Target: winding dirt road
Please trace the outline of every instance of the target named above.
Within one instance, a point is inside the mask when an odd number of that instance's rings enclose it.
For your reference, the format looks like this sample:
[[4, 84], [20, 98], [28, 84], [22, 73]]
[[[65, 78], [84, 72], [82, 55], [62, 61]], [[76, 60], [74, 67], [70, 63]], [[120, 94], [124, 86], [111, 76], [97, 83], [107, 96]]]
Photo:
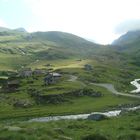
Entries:
[[[135, 98], [140, 99], [140, 95], [129, 94], [125, 93], [118, 92], [115, 88], [114, 85], [107, 83], [89, 83], [96, 86], [98, 86], [103, 87], [107, 89], [109, 91], [113, 93], [114, 95], [119, 96], [123, 96]], [[77, 76], [71, 75], [70, 74], [70, 78], [67, 80], [73, 82], [77, 80], [79, 78]], [[84, 86], [86, 85], [84, 84], [83, 84]]]
[[93, 85], [103, 87], [105, 88], [109, 91], [116, 95], [125, 96], [127, 97], [138, 98], [140, 99], [140, 96], [138, 95], [130, 94], [118, 92], [114, 87], [114, 85], [105, 83], [100, 84], [96, 83], [90, 83]]

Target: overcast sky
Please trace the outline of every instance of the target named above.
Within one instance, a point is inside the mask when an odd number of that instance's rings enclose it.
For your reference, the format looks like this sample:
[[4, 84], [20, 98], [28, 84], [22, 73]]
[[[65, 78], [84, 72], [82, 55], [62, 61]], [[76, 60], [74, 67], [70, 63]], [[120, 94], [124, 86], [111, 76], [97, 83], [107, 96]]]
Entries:
[[122, 34], [130, 30], [140, 29], [140, 0], [0, 0], [0, 26], [3, 26], [11, 28], [24, 27], [27, 31], [31, 32], [36, 31], [62, 31], [72, 33], [80, 36], [94, 41], [98, 43], [105, 44], [111, 43], [115, 39]]

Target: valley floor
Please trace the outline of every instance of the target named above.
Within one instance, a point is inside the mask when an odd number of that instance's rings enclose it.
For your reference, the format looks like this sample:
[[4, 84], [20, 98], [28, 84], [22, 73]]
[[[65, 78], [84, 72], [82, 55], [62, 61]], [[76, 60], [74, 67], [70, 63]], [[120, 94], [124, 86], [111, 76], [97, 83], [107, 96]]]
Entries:
[[[132, 107], [140, 104], [139, 102], [140, 96], [137, 94], [130, 94], [130, 91], [135, 88], [129, 83], [140, 76], [139, 72], [140, 68], [129, 64], [125, 65], [119, 60], [106, 58], [106, 56], [102, 58], [98, 57], [84, 58], [56, 59], [52, 60], [42, 59], [42, 60], [35, 58], [30, 60], [30, 56], [24, 59], [25, 56], [9, 56], [9, 58], [4, 55], [0, 61], [2, 68], [0, 72], [0, 86], [2, 87], [0, 93], [0, 139], [5, 140], [55, 140], [91, 140], [96, 138], [98, 140], [139, 140], [140, 137], [139, 132], [139, 120], [140, 114], [139, 110], [135, 112], [125, 113], [118, 117], [100, 121], [84, 120], [62, 120], [55, 122], [52, 121], [47, 123], [37, 122], [27, 122], [27, 120], [39, 117], [57, 116], [57, 115], [86, 114], [93, 112], [103, 112], [118, 109], [125, 107]], [[60, 73], [62, 76], [57, 82], [46, 86], [44, 83], [45, 74], [37, 76], [34, 75], [27, 78], [23, 77], [12, 77], [22, 65], [25, 68], [32, 68], [32, 70], [39, 69], [44, 69], [50, 72]], [[20, 82], [17, 91], [8, 91], [7, 88], [3, 89], [3, 85], [10, 81], [10, 78]], [[11, 64], [11, 57], [16, 63], [15, 65], [13, 61]], [[7, 60], [3, 64], [3, 59]], [[21, 58], [17, 61], [15, 60]]]

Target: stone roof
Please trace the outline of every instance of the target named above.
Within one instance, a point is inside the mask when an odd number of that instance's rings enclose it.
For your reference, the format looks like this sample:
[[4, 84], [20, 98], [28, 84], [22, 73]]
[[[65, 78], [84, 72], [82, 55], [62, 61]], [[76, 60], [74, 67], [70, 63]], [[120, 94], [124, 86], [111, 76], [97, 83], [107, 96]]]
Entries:
[[52, 74], [53, 77], [61, 77], [62, 75], [58, 73], [49, 73]]

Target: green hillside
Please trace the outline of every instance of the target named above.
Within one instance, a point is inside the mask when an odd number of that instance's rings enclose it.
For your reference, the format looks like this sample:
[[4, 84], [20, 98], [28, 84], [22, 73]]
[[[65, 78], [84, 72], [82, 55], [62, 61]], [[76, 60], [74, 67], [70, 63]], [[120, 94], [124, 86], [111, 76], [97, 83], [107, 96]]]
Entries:
[[[9, 69], [15, 69], [19, 68], [24, 65], [27, 65], [39, 59], [44, 60], [67, 59], [75, 57], [77, 58], [79, 57], [81, 58], [86, 57], [92, 54], [95, 54], [103, 46], [95, 44], [84, 39], [71, 34], [60, 32], [40, 32], [32, 33], [22, 32], [18, 30], [7, 30], [5, 31], [0, 32], [0, 58], [1, 56], [0, 65], [2, 67], [6, 67]], [[14, 60], [17, 58], [17, 59], [16, 63]], [[8, 64], [9, 61], [9, 66]]]
[[[125, 86], [140, 73], [136, 71], [134, 75], [133, 72], [137, 69], [134, 64], [133, 59], [135, 60], [138, 58], [133, 58], [133, 50], [131, 56], [123, 51], [115, 48], [117, 47], [109, 45], [100, 45], [86, 40], [82, 38], [69, 33], [59, 32], [55, 31], [49, 32], [42, 32], [28, 33], [23, 29], [21, 29], [25, 31], [10, 30], [2, 32], [5, 35], [0, 35], [0, 62], [1, 72], [6, 71], [15, 71], [19, 70], [23, 68], [29, 67], [33, 69], [38, 68], [47, 68], [46, 65], [51, 63], [51, 69], [59, 69], [63, 71], [67, 68], [67, 71], [72, 71], [79, 72], [79, 68], [83, 68], [85, 64], [92, 64], [95, 69], [94, 73], [89, 74], [87, 79], [97, 79], [94, 81], [103, 82], [109, 82], [115, 84], [116, 87], [122, 91], [123, 87], [127, 87], [126, 93], [130, 87]], [[81, 74], [82, 78], [86, 78], [86, 75]], [[125, 72], [121, 72], [126, 70], [127, 76], [125, 76]], [[133, 73], [129, 77], [128, 77], [129, 73]], [[130, 64], [134, 65], [133, 69]], [[139, 57], [139, 53], [137, 50], [138, 55]], [[132, 48], [131, 46], [130, 44], [130, 48]], [[124, 78], [127, 77], [128, 78], [129, 79]]]
[[139, 30], [137, 31], [132, 31], [127, 33], [123, 35], [118, 39], [113, 42], [113, 46], [114, 44], [115, 46], [114, 48], [123, 53], [124, 57], [125, 55], [126, 57], [130, 63], [136, 65], [136, 66], [140, 66], [140, 58], [139, 60], [140, 56], [140, 32]]

